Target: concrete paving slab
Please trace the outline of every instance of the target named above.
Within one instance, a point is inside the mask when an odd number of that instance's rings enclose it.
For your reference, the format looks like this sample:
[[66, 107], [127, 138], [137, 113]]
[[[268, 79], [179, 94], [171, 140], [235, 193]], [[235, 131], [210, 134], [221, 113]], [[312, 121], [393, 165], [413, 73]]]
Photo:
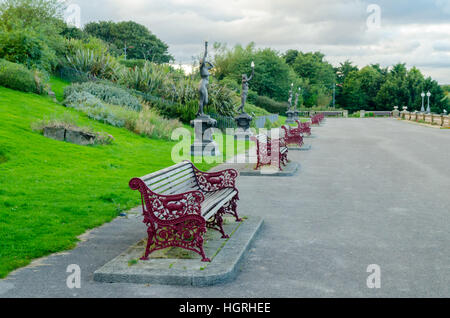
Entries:
[[304, 145], [301, 147], [290, 146], [288, 147], [289, 151], [293, 150], [294, 151], [308, 151], [312, 149], [312, 145]]
[[263, 221], [261, 217], [249, 217], [238, 223], [229, 221], [224, 227], [226, 233], [230, 233], [230, 239], [222, 240], [218, 232], [208, 229], [208, 233], [212, 234], [205, 243], [205, 254], [211, 258], [211, 263], [201, 262], [201, 257], [193, 252], [187, 252], [187, 256], [180, 258], [159, 258], [153, 254], [148, 261], [139, 260], [145, 251], [146, 239], [142, 240], [103, 266], [95, 272], [93, 278], [95, 282], [112, 283], [153, 284], [174, 285], [207, 286], [228, 282], [234, 279], [238, 272], [239, 265], [242, 261], [252, 242], [261, 228]]
[[260, 176], [267, 177], [269, 176], [274, 177], [290, 177], [295, 175], [300, 168], [300, 164], [298, 162], [290, 161], [286, 166], [282, 166], [283, 170], [281, 171], [276, 167], [266, 166], [268, 167], [263, 167], [259, 170], [254, 170], [254, 165], [248, 165], [244, 168], [241, 168], [240, 172], [240, 176], [251, 176], [256, 177]]
[[[431, 129], [387, 118], [362, 119], [356, 118], [330, 118], [322, 129], [313, 130], [320, 137], [314, 140], [313, 151], [289, 153], [291, 159], [301, 163], [301, 173], [291, 178], [275, 177], [238, 177], [237, 184], [240, 194], [238, 210], [246, 215], [264, 217], [264, 225], [240, 266], [238, 278], [224, 284], [203, 287], [120, 283], [106, 284], [93, 281], [94, 272], [141, 239], [146, 230], [140, 214], [117, 219], [89, 232], [75, 249], [47, 257], [32, 265], [16, 271], [0, 282], [0, 297], [71, 297], [206, 298], [348, 297], [352, 298], [407, 297], [450, 297], [450, 272], [449, 189], [450, 130]], [[66, 284], [69, 273], [65, 271], [71, 263], [81, 267], [81, 289], [69, 289]], [[370, 274], [366, 271], [370, 264], [380, 265], [381, 273], [381, 288], [368, 289], [367, 280]]]

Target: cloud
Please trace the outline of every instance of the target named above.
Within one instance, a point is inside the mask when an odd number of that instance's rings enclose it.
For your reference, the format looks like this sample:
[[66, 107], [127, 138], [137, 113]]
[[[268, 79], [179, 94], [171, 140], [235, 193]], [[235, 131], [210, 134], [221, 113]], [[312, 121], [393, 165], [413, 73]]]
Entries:
[[[387, 66], [404, 60], [409, 66], [426, 66], [427, 75], [435, 76], [442, 83], [450, 83], [450, 69], [446, 63], [449, 59], [448, 39], [450, 32], [450, 0], [320, 0], [210, 0], [206, 1], [192, 0], [73, 0], [82, 7], [82, 23], [97, 20], [110, 20], [117, 21], [132, 20], [145, 25], [155, 34], [168, 44], [171, 52], [179, 62], [188, 63], [192, 61], [192, 56], [198, 56], [202, 50], [202, 42], [207, 39], [232, 45], [239, 43], [244, 45], [252, 41], [259, 47], [271, 47], [282, 52], [291, 48], [306, 51], [321, 51], [326, 54], [329, 61], [335, 64], [350, 59], [360, 66], [377, 63]], [[368, 29], [367, 21], [370, 15], [366, 8], [371, 4], [377, 4], [381, 10], [380, 29]]]

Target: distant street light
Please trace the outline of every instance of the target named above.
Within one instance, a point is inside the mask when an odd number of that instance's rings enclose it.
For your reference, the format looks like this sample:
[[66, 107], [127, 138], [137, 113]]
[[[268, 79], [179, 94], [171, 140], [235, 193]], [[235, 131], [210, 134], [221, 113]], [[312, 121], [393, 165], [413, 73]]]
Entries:
[[428, 103], [427, 112], [428, 114], [431, 113], [430, 105], [430, 101], [431, 93], [428, 91], [427, 95], [428, 99]]
[[422, 99], [422, 103], [421, 112], [423, 113], [425, 112], [424, 103], [425, 94], [423, 91], [421, 94]]

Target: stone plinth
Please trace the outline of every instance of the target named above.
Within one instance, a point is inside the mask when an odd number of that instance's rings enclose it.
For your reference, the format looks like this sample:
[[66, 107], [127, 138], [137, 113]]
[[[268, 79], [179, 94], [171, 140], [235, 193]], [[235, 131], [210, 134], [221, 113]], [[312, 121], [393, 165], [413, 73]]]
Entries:
[[250, 129], [250, 124], [253, 119], [251, 116], [246, 113], [243, 113], [236, 117], [235, 120], [238, 127], [235, 134], [235, 138], [238, 139], [249, 139], [253, 135]]
[[191, 146], [191, 155], [196, 156], [220, 156], [219, 146], [214, 142], [213, 137], [214, 127], [217, 127], [217, 121], [207, 115], [203, 114], [191, 121], [191, 126], [194, 127], [194, 131], [195, 137], [194, 142]]
[[393, 116], [395, 118], [399, 118], [400, 116], [400, 111], [398, 110], [398, 106], [396, 106], [394, 107]]
[[286, 112], [287, 119], [286, 120], [286, 124], [295, 124], [296, 121], [295, 116], [296, 115], [295, 111], [290, 110]]
[[425, 114], [424, 117], [424, 121], [429, 124], [432, 124], [433, 120], [432, 118], [432, 114]]

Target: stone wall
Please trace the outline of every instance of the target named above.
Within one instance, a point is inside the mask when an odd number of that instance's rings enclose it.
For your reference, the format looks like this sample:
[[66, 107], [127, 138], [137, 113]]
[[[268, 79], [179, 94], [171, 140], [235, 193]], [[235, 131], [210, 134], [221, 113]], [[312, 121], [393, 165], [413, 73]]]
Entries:
[[414, 112], [409, 112], [405, 110], [401, 112], [399, 117], [406, 120], [410, 121], [423, 122], [425, 123], [443, 127], [448, 128], [450, 128], [450, 115], [429, 114]]

